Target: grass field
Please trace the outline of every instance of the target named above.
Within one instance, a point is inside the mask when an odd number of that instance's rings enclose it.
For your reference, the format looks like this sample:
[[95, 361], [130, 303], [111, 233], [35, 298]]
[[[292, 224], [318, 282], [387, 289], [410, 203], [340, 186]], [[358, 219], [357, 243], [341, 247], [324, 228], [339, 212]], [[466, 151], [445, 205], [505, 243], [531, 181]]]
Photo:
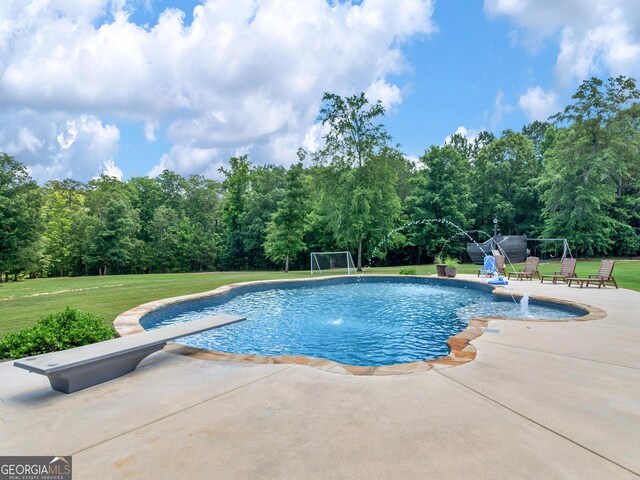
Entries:
[[[68, 305], [99, 315], [109, 323], [119, 314], [142, 303], [162, 298], [211, 290], [225, 284], [256, 280], [310, 277], [308, 270], [285, 274], [281, 272], [201, 273], [144, 275], [129, 275], [98, 277], [57, 278], [30, 280], [0, 284], [0, 337], [8, 333], [33, 324], [41, 316], [60, 310]], [[622, 287], [640, 291], [640, 260], [617, 260], [614, 273], [618, 283]], [[579, 260], [577, 271], [579, 277], [597, 272], [599, 260]], [[543, 274], [559, 270], [559, 262], [541, 263], [540, 270]], [[430, 275], [436, 273], [433, 265], [414, 266], [418, 275]], [[398, 273], [402, 267], [369, 268], [369, 273]], [[460, 267], [460, 273], [476, 273], [479, 266], [466, 264]]]

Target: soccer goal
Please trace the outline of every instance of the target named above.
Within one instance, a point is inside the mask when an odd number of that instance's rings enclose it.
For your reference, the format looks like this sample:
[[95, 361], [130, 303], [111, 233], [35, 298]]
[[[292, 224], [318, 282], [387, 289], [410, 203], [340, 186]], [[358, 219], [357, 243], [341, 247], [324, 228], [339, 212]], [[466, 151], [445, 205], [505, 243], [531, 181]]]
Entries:
[[328, 270], [346, 270], [348, 274], [355, 273], [356, 271], [352, 257], [350, 252], [346, 251], [347, 252], [311, 252], [311, 276], [314, 273], [321, 273]]

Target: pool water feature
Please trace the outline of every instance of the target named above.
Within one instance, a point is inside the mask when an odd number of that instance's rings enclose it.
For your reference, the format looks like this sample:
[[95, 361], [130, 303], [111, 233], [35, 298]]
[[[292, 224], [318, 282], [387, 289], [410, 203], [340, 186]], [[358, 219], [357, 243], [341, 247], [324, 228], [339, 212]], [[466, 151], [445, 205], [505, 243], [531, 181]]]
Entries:
[[529, 311], [529, 297], [528, 293], [525, 292], [520, 302], [520, 310], [521, 316], [526, 318], [530, 316]]
[[[203, 349], [233, 353], [269, 355], [299, 355], [326, 359], [345, 364], [363, 366], [382, 366], [433, 359], [449, 354], [447, 339], [465, 329], [469, 319], [484, 315], [515, 317], [520, 315], [520, 305], [514, 305], [508, 297], [504, 301], [489, 293], [490, 289], [483, 285], [452, 281], [445, 282], [424, 278], [369, 277], [362, 279], [355, 295], [352, 289], [355, 278], [337, 278], [326, 280], [273, 283], [239, 287], [226, 294], [167, 306], [143, 317], [140, 323], [146, 330], [222, 313], [246, 316], [248, 320], [181, 339], [180, 343]], [[530, 317], [556, 319], [584, 315], [580, 309], [555, 308], [532, 303], [527, 311]]]

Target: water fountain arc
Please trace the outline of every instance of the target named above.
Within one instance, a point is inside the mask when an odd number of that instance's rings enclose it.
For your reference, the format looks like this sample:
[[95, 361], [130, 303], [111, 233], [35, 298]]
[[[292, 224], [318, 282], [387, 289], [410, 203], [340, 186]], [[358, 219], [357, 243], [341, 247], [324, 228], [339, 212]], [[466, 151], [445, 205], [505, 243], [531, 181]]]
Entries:
[[[445, 245], [453, 238], [456, 236], [464, 235], [479, 248], [481, 248], [477, 241], [469, 234], [473, 232], [479, 232], [491, 238], [489, 234], [481, 230], [465, 230], [461, 227], [450, 220], [438, 218], [431, 218], [411, 221], [404, 224], [389, 231], [376, 246], [371, 253], [365, 266], [358, 276], [357, 280], [354, 284], [353, 289], [355, 289], [359, 284], [363, 274], [371, 267], [373, 259], [378, 251], [394, 233], [396, 233], [408, 227], [418, 225], [424, 225], [430, 223], [438, 223], [448, 225], [456, 229], [457, 230], [456, 234], [448, 239]], [[511, 261], [501, 247], [497, 245], [499, 250], [506, 258], [513, 271], [517, 271], [516, 270]], [[514, 294], [510, 293], [513, 302], [517, 304]]]

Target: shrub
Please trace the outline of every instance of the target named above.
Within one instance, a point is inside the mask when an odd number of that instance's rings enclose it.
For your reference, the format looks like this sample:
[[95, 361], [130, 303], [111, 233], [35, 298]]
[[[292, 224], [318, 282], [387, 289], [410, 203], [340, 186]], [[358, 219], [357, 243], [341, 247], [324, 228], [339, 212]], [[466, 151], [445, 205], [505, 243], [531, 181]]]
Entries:
[[455, 258], [447, 257], [444, 260], [444, 264], [449, 268], [457, 268], [459, 267], [459, 263], [458, 262]]
[[400, 271], [400, 275], [416, 275], [417, 273], [415, 268], [402, 268]]
[[61, 350], [106, 340], [114, 337], [114, 331], [112, 327], [105, 326], [101, 317], [66, 306], [64, 310], [41, 317], [32, 327], [25, 328], [17, 332], [7, 334], [4, 339], [0, 340], [0, 358], [19, 358]]

